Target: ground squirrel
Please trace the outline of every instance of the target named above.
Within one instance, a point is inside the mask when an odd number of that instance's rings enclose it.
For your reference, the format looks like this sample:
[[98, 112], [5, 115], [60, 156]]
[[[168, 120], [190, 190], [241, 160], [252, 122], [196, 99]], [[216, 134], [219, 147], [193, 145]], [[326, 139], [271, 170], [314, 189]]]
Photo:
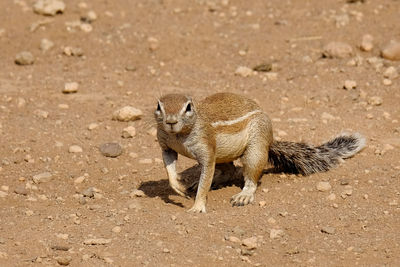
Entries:
[[273, 140], [272, 124], [269, 118], [254, 101], [242, 96], [230, 93], [216, 93], [197, 103], [190, 98], [181, 94], [168, 94], [159, 99], [154, 113], [157, 124], [157, 136], [162, 152], [163, 159], [168, 176], [170, 185], [179, 195], [186, 196], [188, 188], [182, 185], [176, 170], [176, 163], [178, 154], [197, 160], [201, 168], [201, 174], [197, 186], [197, 192], [194, 205], [189, 211], [196, 212], [206, 212], [206, 197], [212, 183], [216, 163], [228, 163], [240, 158], [243, 165], [244, 186], [241, 192], [233, 196], [231, 200], [233, 206], [245, 205], [253, 202], [257, 184], [265, 166], [269, 162], [275, 167], [287, 172], [305, 175], [313, 173], [326, 171], [335, 165], [342, 159], [353, 156], [365, 146], [365, 139], [359, 134], [342, 134], [318, 147], [302, 143], [284, 142]]

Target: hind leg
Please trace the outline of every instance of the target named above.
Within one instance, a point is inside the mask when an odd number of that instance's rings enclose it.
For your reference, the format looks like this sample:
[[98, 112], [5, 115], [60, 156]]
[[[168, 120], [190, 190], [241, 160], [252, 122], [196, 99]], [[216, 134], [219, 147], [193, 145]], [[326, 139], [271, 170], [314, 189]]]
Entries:
[[235, 195], [231, 199], [232, 206], [241, 206], [249, 204], [254, 201], [254, 197], [257, 187], [257, 183], [268, 160], [268, 150], [272, 140], [272, 129], [268, 118], [266, 116], [261, 118], [257, 121], [254, 121], [253, 129], [249, 130], [252, 134], [249, 139], [248, 145], [241, 159], [243, 166], [244, 186], [241, 192]]

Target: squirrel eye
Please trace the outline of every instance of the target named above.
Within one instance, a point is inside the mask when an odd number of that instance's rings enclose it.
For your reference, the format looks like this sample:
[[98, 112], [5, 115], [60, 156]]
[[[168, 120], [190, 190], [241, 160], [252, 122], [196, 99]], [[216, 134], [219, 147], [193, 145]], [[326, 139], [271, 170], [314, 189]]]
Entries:
[[156, 108], [157, 111], [161, 111], [161, 108], [159, 102], [157, 105], [157, 110]]
[[186, 108], [185, 112], [191, 112], [192, 110], [191, 103], [188, 103], [187, 107]]

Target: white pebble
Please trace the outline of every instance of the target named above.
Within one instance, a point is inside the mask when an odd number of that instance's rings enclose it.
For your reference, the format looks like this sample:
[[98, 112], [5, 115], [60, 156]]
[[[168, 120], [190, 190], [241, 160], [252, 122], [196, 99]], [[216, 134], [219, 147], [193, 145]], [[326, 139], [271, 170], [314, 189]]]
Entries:
[[73, 146], [70, 146], [68, 151], [70, 152], [68, 153], [82, 153], [83, 151], [83, 150], [80, 146], [76, 145], [71, 145]]
[[69, 83], [65, 83], [64, 87], [65, 88], [61, 91], [66, 94], [72, 93], [76, 93], [78, 90], [79, 84], [76, 82], [67, 82]]
[[236, 69], [235, 74], [235, 75], [239, 75], [243, 77], [247, 77], [251, 75], [253, 71], [252, 69], [244, 66], [240, 66]]
[[332, 187], [329, 182], [322, 181], [318, 183], [317, 183], [316, 187], [318, 191], [324, 192], [327, 191], [331, 190]]

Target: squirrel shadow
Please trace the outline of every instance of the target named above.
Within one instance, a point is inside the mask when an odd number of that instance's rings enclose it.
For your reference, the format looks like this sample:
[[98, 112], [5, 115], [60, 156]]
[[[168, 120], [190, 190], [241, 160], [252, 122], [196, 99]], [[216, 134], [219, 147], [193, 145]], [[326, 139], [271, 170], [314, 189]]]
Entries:
[[[225, 187], [234, 186], [242, 188], [244, 185], [243, 173], [243, 168], [239, 166], [236, 166], [232, 163], [216, 164], [215, 172], [212, 185], [210, 190], [217, 190]], [[160, 197], [165, 203], [169, 203], [183, 208], [183, 204], [175, 201], [170, 198], [169, 196], [178, 195], [169, 185], [168, 178], [156, 181], [147, 181], [140, 184], [138, 188], [144, 192], [146, 196], [151, 198]], [[192, 198], [196, 197], [197, 185], [201, 172], [201, 167], [197, 164], [185, 170], [179, 174], [181, 178], [180, 182], [188, 189], [187, 194]], [[272, 168], [263, 171], [263, 174], [278, 173], [279, 171]]]

